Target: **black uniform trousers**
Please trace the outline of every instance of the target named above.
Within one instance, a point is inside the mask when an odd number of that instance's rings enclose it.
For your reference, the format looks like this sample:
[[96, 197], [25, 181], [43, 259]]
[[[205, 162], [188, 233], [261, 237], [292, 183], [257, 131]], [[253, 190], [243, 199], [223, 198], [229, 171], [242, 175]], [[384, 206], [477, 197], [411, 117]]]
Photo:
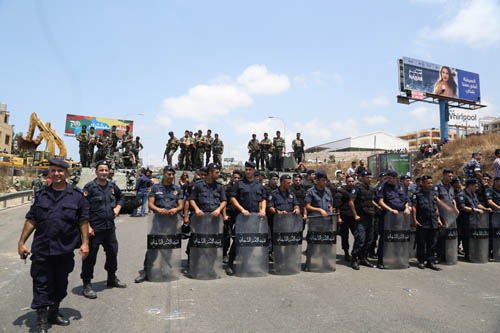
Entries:
[[81, 278], [84, 283], [89, 283], [93, 278], [94, 268], [100, 245], [102, 245], [106, 254], [106, 259], [104, 268], [107, 272], [109, 277], [113, 276], [117, 270], [117, 262], [118, 244], [116, 236], [115, 229], [108, 229], [106, 230], [95, 231], [95, 236], [91, 236], [89, 242], [89, 253], [86, 259], [82, 261], [82, 269]]
[[74, 252], [65, 254], [48, 256], [34, 254], [30, 257], [32, 262], [30, 272], [33, 282], [33, 298], [31, 308], [36, 309], [60, 303], [67, 296], [68, 276], [73, 270], [74, 266]]
[[223, 228], [223, 236], [222, 240], [223, 250], [223, 256], [229, 255], [228, 254], [228, 253], [230, 246], [231, 240], [231, 236], [233, 233], [235, 221], [234, 217], [230, 215], [227, 221], [224, 221]]
[[342, 249], [345, 251], [349, 251], [349, 229], [354, 236], [355, 230], [355, 221], [353, 216], [349, 216], [347, 215], [341, 214], [341, 218], [343, 222], [339, 225], [340, 229], [339, 232], [341, 236]]
[[362, 214], [359, 221], [355, 222], [354, 229], [354, 243], [352, 253], [352, 258], [366, 258], [371, 248], [373, 240], [374, 216]]
[[417, 245], [417, 258], [419, 263], [424, 263], [426, 260], [429, 264], [434, 262], [436, 247], [437, 243], [438, 229], [430, 228], [426, 228], [419, 226], [416, 231]]

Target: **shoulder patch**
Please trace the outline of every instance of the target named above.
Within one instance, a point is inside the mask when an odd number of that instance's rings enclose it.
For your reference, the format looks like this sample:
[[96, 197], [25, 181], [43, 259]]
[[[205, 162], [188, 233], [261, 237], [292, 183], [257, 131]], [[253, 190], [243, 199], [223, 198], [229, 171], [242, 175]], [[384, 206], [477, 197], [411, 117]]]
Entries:
[[355, 194], [356, 190], [354, 189], [350, 192], [353, 194]]
[[290, 198], [292, 199], [293, 198], [293, 194], [290, 194], [289, 197]]
[[86, 198], [88, 195], [88, 191], [84, 191], [83, 194]]
[[174, 195], [178, 195], [178, 191], [176, 190], [174, 190], [173, 193]]

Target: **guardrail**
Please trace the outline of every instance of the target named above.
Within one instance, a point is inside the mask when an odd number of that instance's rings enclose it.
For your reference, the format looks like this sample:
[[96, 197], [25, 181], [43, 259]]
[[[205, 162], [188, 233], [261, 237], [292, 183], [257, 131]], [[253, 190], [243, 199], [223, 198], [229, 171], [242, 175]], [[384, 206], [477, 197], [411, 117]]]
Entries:
[[21, 204], [23, 204], [26, 202], [25, 198], [27, 197], [27, 201], [31, 200], [33, 194], [33, 190], [26, 190], [24, 191], [14, 192], [1, 195], [0, 196], [0, 208], [7, 208], [7, 201], [10, 200], [14, 199], [21, 198]]

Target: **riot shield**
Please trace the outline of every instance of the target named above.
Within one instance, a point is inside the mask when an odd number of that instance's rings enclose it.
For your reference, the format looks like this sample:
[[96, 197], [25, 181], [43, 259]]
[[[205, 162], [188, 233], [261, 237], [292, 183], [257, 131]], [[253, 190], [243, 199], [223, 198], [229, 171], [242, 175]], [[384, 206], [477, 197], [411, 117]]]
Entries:
[[470, 262], [477, 263], [487, 263], [489, 255], [489, 213], [485, 211], [482, 215], [478, 213], [472, 212], [470, 216], [469, 225], [469, 258]]
[[493, 257], [495, 260], [495, 262], [500, 262], [500, 212], [497, 211], [493, 211], [491, 219], [491, 232], [490, 236], [492, 239], [492, 243]]
[[236, 219], [235, 228], [235, 238], [237, 255], [235, 259], [235, 272], [238, 277], [256, 277], [268, 275], [269, 265], [269, 229], [266, 217], [260, 218], [257, 213], [251, 213], [250, 217], [246, 217], [242, 214], [239, 214]]
[[149, 281], [158, 282], [177, 280], [181, 267], [181, 229], [182, 221], [181, 217], [177, 214], [173, 216], [168, 216], [155, 214], [148, 219], [149, 231], [147, 238], [147, 266], [146, 273]]
[[443, 264], [452, 265], [457, 264], [458, 231], [457, 226], [456, 220], [458, 216], [458, 212], [454, 208], [452, 203], [446, 202], [443, 201], [441, 205], [438, 205], [439, 212], [441, 221], [443, 224], [445, 229], [444, 246], [442, 259], [444, 259]]
[[399, 212], [397, 216], [392, 213], [386, 213], [384, 217], [384, 239], [383, 262], [385, 267], [389, 269], [404, 269], [408, 268], [409, 256], [410, 223], [410, 216], [406, 215], [402, 212]]
[[302, 234], [302, 228], [303, 222], [301, 215], [297, 215], [290, 213], [285, 214], [275, 214], [273, 218], [274, 223], [273, 230], [274, 270], [276, 274], [284, 275], [291, 274], [296, 274], [300, 272], [301, 264]]
[[221, 214], [217, 218], [213, 218], [210, 213], [206, 213], [200, 217], [195, 214], [191, 217], [190, 223], [191, 231], [191, 239], [189, 271], [191, 277], [195, 279], [200, 279], [204, 280], [220, 278], [222, 275], [222, 233], [223, 223]]
[[412, 222], [410, 225], [409, 242], [408, 246], [409, 258], [416, 258], [417, 253], [416, 249], [417, 245], [416, 240], [416, 227], [415, 227]]
[[306, 238], [307, 240], [306, 263], [306, 270], [312, 272], [332, 272], [336, 270], [336, 250], [337, 222], [337, 218], [334, 214], [326, 217], [318, 216], [310, 216], [308, 219], [308, 230]]

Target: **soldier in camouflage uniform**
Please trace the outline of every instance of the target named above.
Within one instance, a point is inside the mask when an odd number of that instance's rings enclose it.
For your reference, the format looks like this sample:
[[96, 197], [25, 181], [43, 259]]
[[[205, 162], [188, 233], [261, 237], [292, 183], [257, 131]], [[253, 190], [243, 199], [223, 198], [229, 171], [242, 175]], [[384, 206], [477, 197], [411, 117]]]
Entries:
[[195, 144], [196, 150], [194, 163], [194, 168], [197, 169], [201, 168], [204, 164], [203, 158], [205, 151], [205, 146], [206, 142], [201, 130], [198, 130], [198, 131], [195, 138]]
[[260, 147], [259, 140], [256, 139], [256, 134], [252, 134], [252, 139], [248, 142], [248, 146], [249, 154], [250, 154], [249, 161], [254, 162], [255, 162], [257, 170], [258, 168], [259, 170], [260, 151]]
[[283, 154], [285, 145], [285, 141], [281, 136], [280, 131], [276, 131], [276, 137], [273, 138], [273, 165], [275, 170], [282, 171], [283, 167]]
[[294, 154], [295, 161], [300, 164], [304, 159], [304, 143], [303, 139], [300, 138], [301, 134], [297, 132], [296, 137], [296, 139], [292, 141], [292, 146]]
[[171, 131], [167, 134], [169, 134], [170, 138], [167, 143], [163, 158], [163, 159], [167, 158], [167, 163], [169, 166], [173, 166], [172, 164], [172, 160], [173, 156], [177, 150], [179, 145], [179, 143], [177, 139], [172, 131]]
[[94, 151], [98, 136], [96, 132], [95, 133], [95, 129], [92, 125], [92, 127], [90, 127], [89, 137], [88, 154], [88, 160], [89, 166], [92, 166], [94, 163]]
[[266, 168], [269, 169], [269, 157], [270, 153], [272, 150], [272, 143], [270, 139], [268, 137], [268, 133], [264, 133], [264, 139], [260, 141], [259, 146], [260, 146], [261, 154], [260, 158], [261, 162], [261, 168], [264, 169]]
[[88, 152], [89, 134], [86, 129], [86, 125], [82, 125], [82, 127], [81, 131], [77, 134], [76, 138], [79, 142], [79, 146], [80, 162], [83, 168], [84, 167], [88, 167]]
[[191, 168], [195, 168], [194, 166], [196, 158], [196, 152], [195, 137], [193, 137], [193, 132], [191, 131], [189, 131], [189, 137], [191, 141], [191, 143], [188, 148], [189, 150], [191, 161]]
[[106, 156], [109, 152], [110, 151], [113, 144], [112, 138], [110, 137], [109, 132], [108, 130], [103, 130], [103, 134], [97, 138], [97, 143], [98, 149], [96, 153], [96, 157], [95, 160], [97, 161], [105, 159]]
[[138, 161], [139, 157], [139, 153], [143, 148], [143, 146], [141, 142], [140, 143], [140, 138], [141, 137], [137, 136], [135, 141], [133, 141], [131, 150], [134, 154], [136, 161]]
[[121, 139], [122, 141], [122, 148], [130, 147], [128, 148], [131, 149], [132, 149], [133, 142], [133, 136], [131, 132], [130, 134], [130, 127], [126, 125], [126, 129], [125, 134], [124, 132]]
[[110, 136], [111, 140], [111, 145], [108, 147], [112, 148], [110, 147], [117, 149], [118, 145], [119, 140], [120, 142], [120, 136], [119, 138], [117, 131], [116, 132], [116, 127], [114, 124], [111, 128], [111, 132]]
[[183, 170], [192, 170], [191, 155], [191, 148], [193, 144], [192, 138], [189, 135], [190, 132], [187, 129], [185, 132], [185, 136], [184, 136], [179, 140], [179, 144], [181, 149], [181, 151], [179, 155], [179, 168]]
[[213, 160], [216, 165], [222, 166], [222, 155], [224, 151], [224, 146], [223, 141], [219, 139], [219, 136], [217, 132], [215, 135], [214, 141], [212, 143]]
[[212, 144], [214, 140], [214, 139], [211, 135], [212, 131], [209, 129], [208, 128], [206, 136], [204, 137], [205, 143], [205, 151], [206, 157], [205, 166], [208, 166], [211, 156], [212, 148]]
[[37, 177], [33, 182], [33, 188], [34, 192], [35, 192], [48, 186], [49, 185], [48, 182], [47, 178], [48, 174], [48, 170], [43, 170]]

